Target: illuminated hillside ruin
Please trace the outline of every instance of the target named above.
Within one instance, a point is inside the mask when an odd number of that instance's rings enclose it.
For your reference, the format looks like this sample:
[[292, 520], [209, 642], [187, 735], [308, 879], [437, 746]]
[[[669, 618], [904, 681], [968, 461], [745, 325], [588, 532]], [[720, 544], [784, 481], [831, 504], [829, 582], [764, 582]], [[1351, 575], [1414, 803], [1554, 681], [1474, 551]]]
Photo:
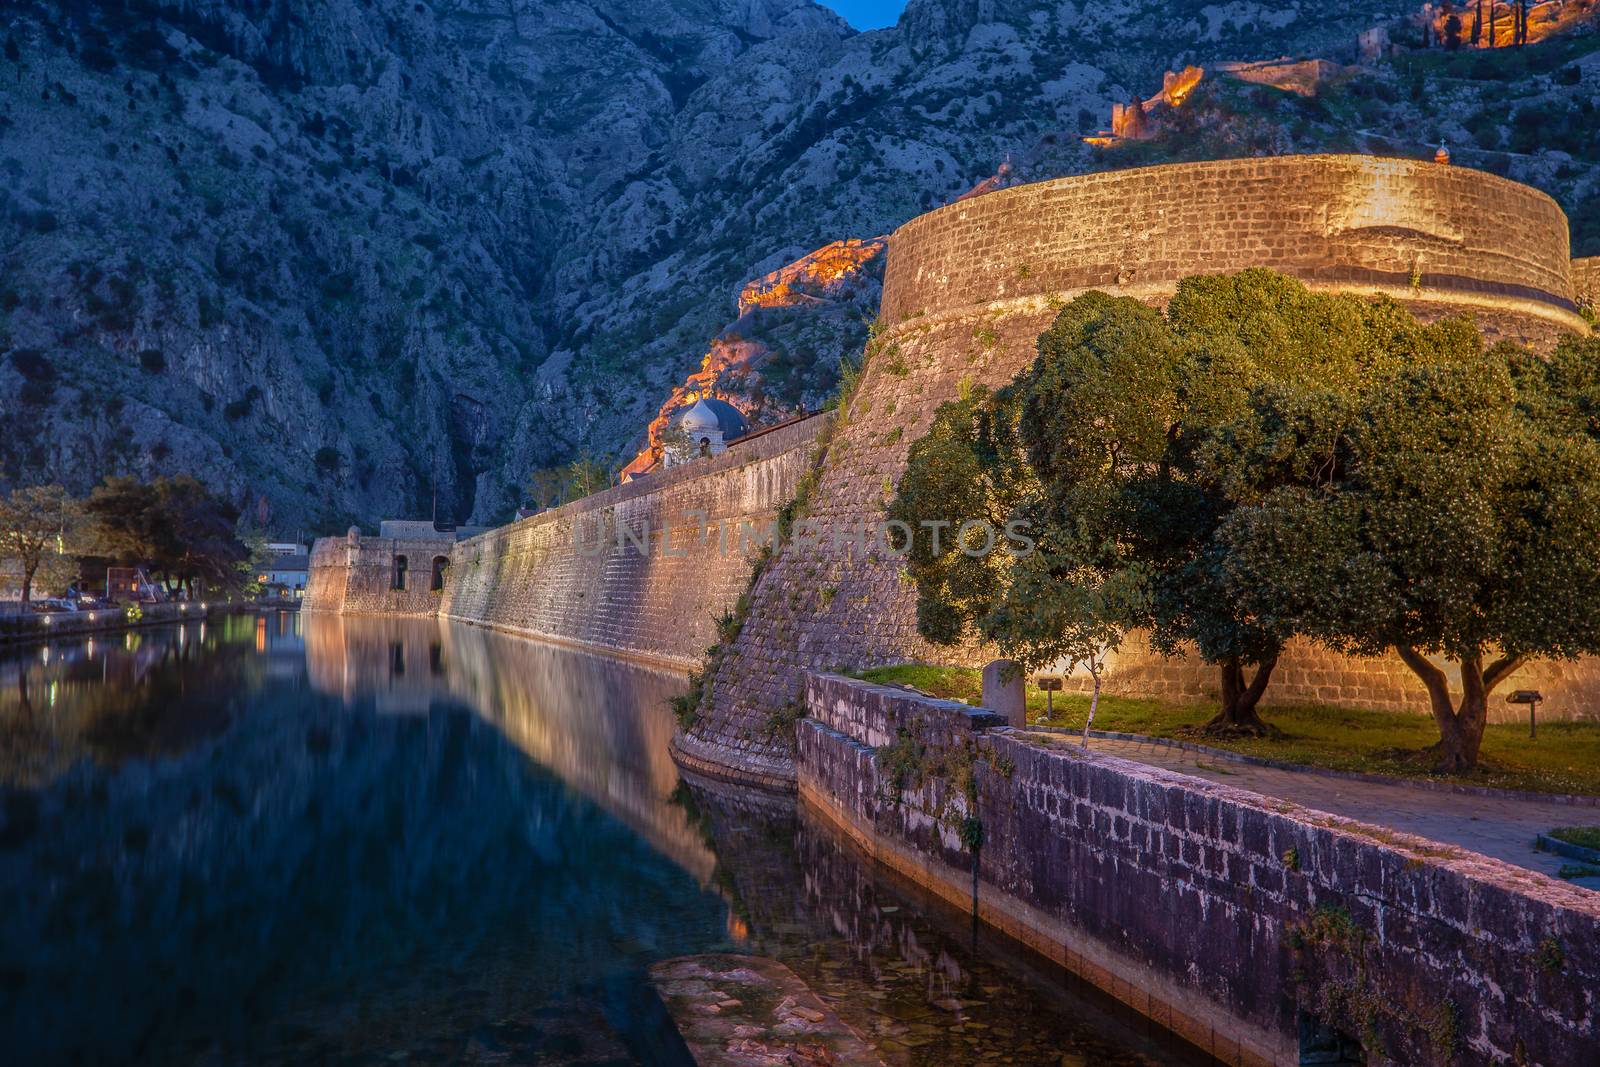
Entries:
[[834, 241], [789, 264], [744, 284], [737, 295], [738, 319], [712, 341], [698, 369], [672, 391], [648, 426], [646, 446], [620, 471], [625, 480], [656, 469], [663, 459], [673, 418], [702, 399], [716, 399], [730, 404], [754, 423], [764, 407], [759, 367], [772, 354], [766, 344], [746, 338], [753, 318], [764, 311], [814, 308], [846, 298], [862, 276], [865, 268], [884, 253], [888, 241], [881, 237]]

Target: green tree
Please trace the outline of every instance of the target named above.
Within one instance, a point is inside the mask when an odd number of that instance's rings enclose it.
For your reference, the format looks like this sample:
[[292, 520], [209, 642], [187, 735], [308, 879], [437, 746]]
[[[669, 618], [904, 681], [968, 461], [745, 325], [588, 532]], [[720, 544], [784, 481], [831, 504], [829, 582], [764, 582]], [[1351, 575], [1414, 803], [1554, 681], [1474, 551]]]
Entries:
[[[1114, 647], [1129, 628], [1148, 627], [1155, 647], [1173, 653], [1190, 642], [1221, 671], [1222, 706], [1212, 728], [1264, 732], [1255, 710], [1285, 635], [1233, 610], [1215, 594], [1218, 576], [1211, 536], [1228, 504], [1218, 485], [1202, 471], [1200, 445], [1209, 410], [1227, 394], [1216, 383], [1255, 371], [1249, 347], [1223, 344], [1218, 320], [1194, 294], [1174, 302], [1174, 321], [1136, 301], [1093, 292], [1071, 303], [1040, 340], [1038, 359], [1013, 384], [991, 398], [979, 394], [941, 409], [927, 438], [916, 442], [890, 514], [914, 530], [907, 570], [918, 586], [918, 628], [931, 642], [953, 644], [982, 637], [1029, 666], [1061, 658], [1080, 661]], [[936, 545], [933, 534], [940, 522], [953, 529], [972, 519], [1000, 525], [1018, 521], [1036, 542], [1034, 552], [1011, 558], [1002, 553], [973, 556], [947, 535]], [[1214, 351], [1199, 343], [1212, 325]]]
[[148, 565], [170, 588], [175, 585], [194, 596], [196, 581], [227, 589], [240, 587], [251, 555], [237, 531], [238, 512], [191, 477], [181, 476], [142, 484], [130, 478], [110, 478], [91, 495], [87, 507], [96, 524], [102, 552], [128, 563]]
[[541, 509], [558, 506], [563, 502], [565, 479], [563, 468], [558, 467], [536, 469], [530, 477], [526, 490], [531, 501], [536, 507]]
[[79, 503], [71, 498], [61, 485], [51, 485], [15, 488], [8, 497], [0, 498], [0, 555], [17, 560], [22, 570], [21, 603], [25, 608], [31, 600], [36, 582], [50, 586], [68, 583], [77, 571], [77, 551], [81, 549], [82, 512]]
[[[1227, 548], [1226, 593], [1248, 610], [1266, 613], [1340, 651], [1373, 656], [1393, 648], [1425, 685], [1441, 740], [1424, 754], [1440, 772], [1469, 771], [1478, 761], [1490, 694], [1531, 656], [1570, 658], [1600, 652], [1600, 341], [1568, 339], [1546, 360], [1505, 344], [1485, 350], [1476, 328], [1460, 320], [1412, 330], [1404, 359], [1375, 361], [1360, 375], [1334, 386], [1292, 382], [1254, 393], [1215, 458], [1239, 470], [1244, 482], [1271, 487], [1233, 510], [1218, 535]], [[1441, 658], [1460, 675], [1460, 697], [1454, 698]]]
[[591, 455], [586, 453], [565, 464], [537, 470], [531, 475], [527, 488], [531, 499], [538, 507], [554, 507], [608, 488], [612, 482], [612, 473], [609, 466]]
[[[1172, 655], [1190, 646], [1219, 669], [1220, 709], [1209, 730], [1265, 732], [1257, 710], [1284, 642], [1299, 633], [1320, 636], [1336, 646], [1375, 652], [1394, 646], [1463, 651], [1452, 638], [1382, 629], [1377, 616], [1347, 615], [1350, 635], [1283, 608], [1278, 578], [1241, 538], [1259, 502], [1297, 476], [1310, 486], [1335, 462], [1334, 437], [1300, 434], [1314, 410], [1296, 408], [1286, 430], [1269, 420], [1291, 415], [1265, 406], [1273, 396], [1315, 398], [1317, 415], [1336, 425], [1359, 391], [1402, 372], [1482, 350], [1477, 332], [1462, 321], [1423, 326], [1395, 302], [1314, 295], [1297, 283], [1265, 270], [1185, 279], [1164, 314], [1134, 301], [1091, 292], [1070, 304], [1040, 339], [1038, 358], [1015, 382], [992, 397], [978, 396], [942, 408], [927, 437], [915, 445], [890, 515], [915, 527], [928, 520], [1024, 520], [1039, 544], [1037, 553], [1019, 560], [966, 557], [948, 537], [936, 547], [929, 533], [917, 529], [907, 563], [919, 593], [918, 627], [929, 640], [949, 644], [985, 638], [1026, 663], [1102, 643], [1133, 627], [1148, 628], [1154, 649]], [[1315, 590], [1326, 598], [1354, 586], [1331, 581]], [[1443, 445], [1416, 441], [1410, 451], [1425, 458]], [[1448, 524], [1428, 533], [1447, 546]], [[1582, 366], [1570, 356], [1550, 368]]]
[[566, 480], [570, 499], [577, 499], [609, 488], [612, 483], [612, 472], [609, 465], [585, 452], [566, 466]]

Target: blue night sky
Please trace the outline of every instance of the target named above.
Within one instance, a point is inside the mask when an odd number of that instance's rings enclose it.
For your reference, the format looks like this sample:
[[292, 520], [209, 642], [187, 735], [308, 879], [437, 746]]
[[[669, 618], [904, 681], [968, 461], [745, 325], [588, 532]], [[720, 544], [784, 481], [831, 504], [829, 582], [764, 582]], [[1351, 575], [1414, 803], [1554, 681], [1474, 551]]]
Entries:
[[884, 27], [894, 24], [905, 5], [905, 0], [819, 0], [824, 4], [834, 9], [853, 27], [863, 30]]

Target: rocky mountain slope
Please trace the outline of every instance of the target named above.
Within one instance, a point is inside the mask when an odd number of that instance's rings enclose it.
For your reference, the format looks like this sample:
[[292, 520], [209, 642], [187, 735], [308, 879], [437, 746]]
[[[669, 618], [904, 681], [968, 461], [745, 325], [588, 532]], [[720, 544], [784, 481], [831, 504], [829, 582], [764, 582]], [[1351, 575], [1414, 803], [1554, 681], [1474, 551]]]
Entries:
[[[1161, 72], [1188, 62], [1353, 53], [1356, 33], [1415, 5], [1377, 0], [1356, 14], [1323, 2], [912, 0], [898, 27], [859, 35], [808, 0], [15, 0], [0, 17], [0, 407], [14, 431], [0, 436], [0, 483], [55, 476], [83, 489], [107, 473], [196, 473], [279, 526], [337, 529], [354, 520], [437, 512], [443, 521], [504, 519], [531, 470], [585, 451], [620, 461], [638, 447], [657, 408], [739, 316], [740, 286], [836, 239], [873, 237], [972, 187], [1012, 156], [1017, 179], [1119, 164], [1076, 138], [1107, 121], [1111, 105], [1159, 87]], [[816, 323], [770, 315], [759, 321], [781, 371], [767, 385], [784, 407], [815, 403], [827, 392], [837, 354], [857, 346], [865, 325], [835, 309]], [[1303, 117], [1271, 99], [1238, 114], [1223, 100], [1214, 129], [1236, 152], [1331, 141], [1373, 118], [1370, 109]], [[1555, 159], [1544, 145], [1506, 145], [1575, 206], [1594, 193], [1586, 158]], [[1473, 116], [1387, 74], [1399, 94], [1383, 124], [1443, 112], [1458, 126]], [[1572, 105], [1595, 94], [1592, 64], [1518, 76]]]

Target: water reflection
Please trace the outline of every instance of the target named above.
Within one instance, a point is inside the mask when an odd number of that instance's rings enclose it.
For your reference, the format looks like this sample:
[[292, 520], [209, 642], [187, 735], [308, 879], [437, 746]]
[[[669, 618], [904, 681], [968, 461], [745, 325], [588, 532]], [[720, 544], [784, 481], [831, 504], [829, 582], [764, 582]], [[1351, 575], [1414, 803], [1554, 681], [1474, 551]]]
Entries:
[[719, 856], [715, 879], [748, 932], [752, 952], [780, 957], [873, 1045], [891, 1067], [920, 1067], [988, 1063], [1070, 1065], [1198, 1064], [1210, 1061], [1059, 968], [1028, 953], [991, 930], [974, 931], [968, 914], [877, 868], [828, 823], [760, 793], [694, 779], [682, 796]]
[[678, 780], [668, 747], [674, 725], [667, 701], [684, 687], [681, 675], [591, 654], [536, 643], [481, 628], [422, 620], [388, 620], [312, 614], [305, 618], [306, 663], [313, 687], [351, 702], [368, 697], [381, 714], [426, 714], [437, 700], [459, 702], [496, 727], [521, 750], [620, 819], [702, 882], [710, 878], [715, 858], [680, 808], [668, 803]]
[[883, 877], [826, 828], [797, 817], [791, 800], [680, 780], [666, 749], [673, 722], [665, 700], [683, 687], [682, 677], [463, 626], [287, 614], [234, 618], [35, 649], [0, 660], [0, 1044], [11, 1061], [34, 1063], [684, 1063], [684, 1053], [644, 981], [649, 963], [678, 954], [732, 950], [782, 957], [897, 1064], [1185, 1062], [1067, 988], [1063, 977], [990, 940], [975, 946], [964, 916]]
[[176, 755], [227, 727], [229, 706], [218, 708], [212, 697], [218, 684], [243, 692], [255, 691], [268, 677], [296, 674], [303, 656], [296, 615], [284, 612], [276, 619], [238, 616], [149, 630], [132, 630], [118, 637], [67, 639], [0, 658], [0, 785], [43, 787], [85, 757], [112, 769], [128, 759]]
[[[13, 1062], [287, 1062], [385, 1059], [395, 1052], [428, 1062], [503, 1061], [506, 1048], [541, 1062], [628, 1061], [634, 1048], [653, 1047], [661, 1019], [637, 1008], [647, 962], [725, 943], [726, 907], [717, 894], [508, 741], [502, 729], [438, 692], [431, 714], [393, 714], [386, 684], [330, 696], [310, 683], [299, 636], [268, 637], [259, 653], [255, 619], [147, 635], [141, 649], [59, 647], [48, 664], [9, 664], [7, 722], [32, 717], [22, 775], [9, 775], [0, 822], [0, 1044]], [[346, 659], [358, 674], [382, 635], [358, 627]], [[59, 689], [55, 710], [34, 697], [50, 681]], [[280, 650], [296, 670], [280, 675], [272, 662]]]

